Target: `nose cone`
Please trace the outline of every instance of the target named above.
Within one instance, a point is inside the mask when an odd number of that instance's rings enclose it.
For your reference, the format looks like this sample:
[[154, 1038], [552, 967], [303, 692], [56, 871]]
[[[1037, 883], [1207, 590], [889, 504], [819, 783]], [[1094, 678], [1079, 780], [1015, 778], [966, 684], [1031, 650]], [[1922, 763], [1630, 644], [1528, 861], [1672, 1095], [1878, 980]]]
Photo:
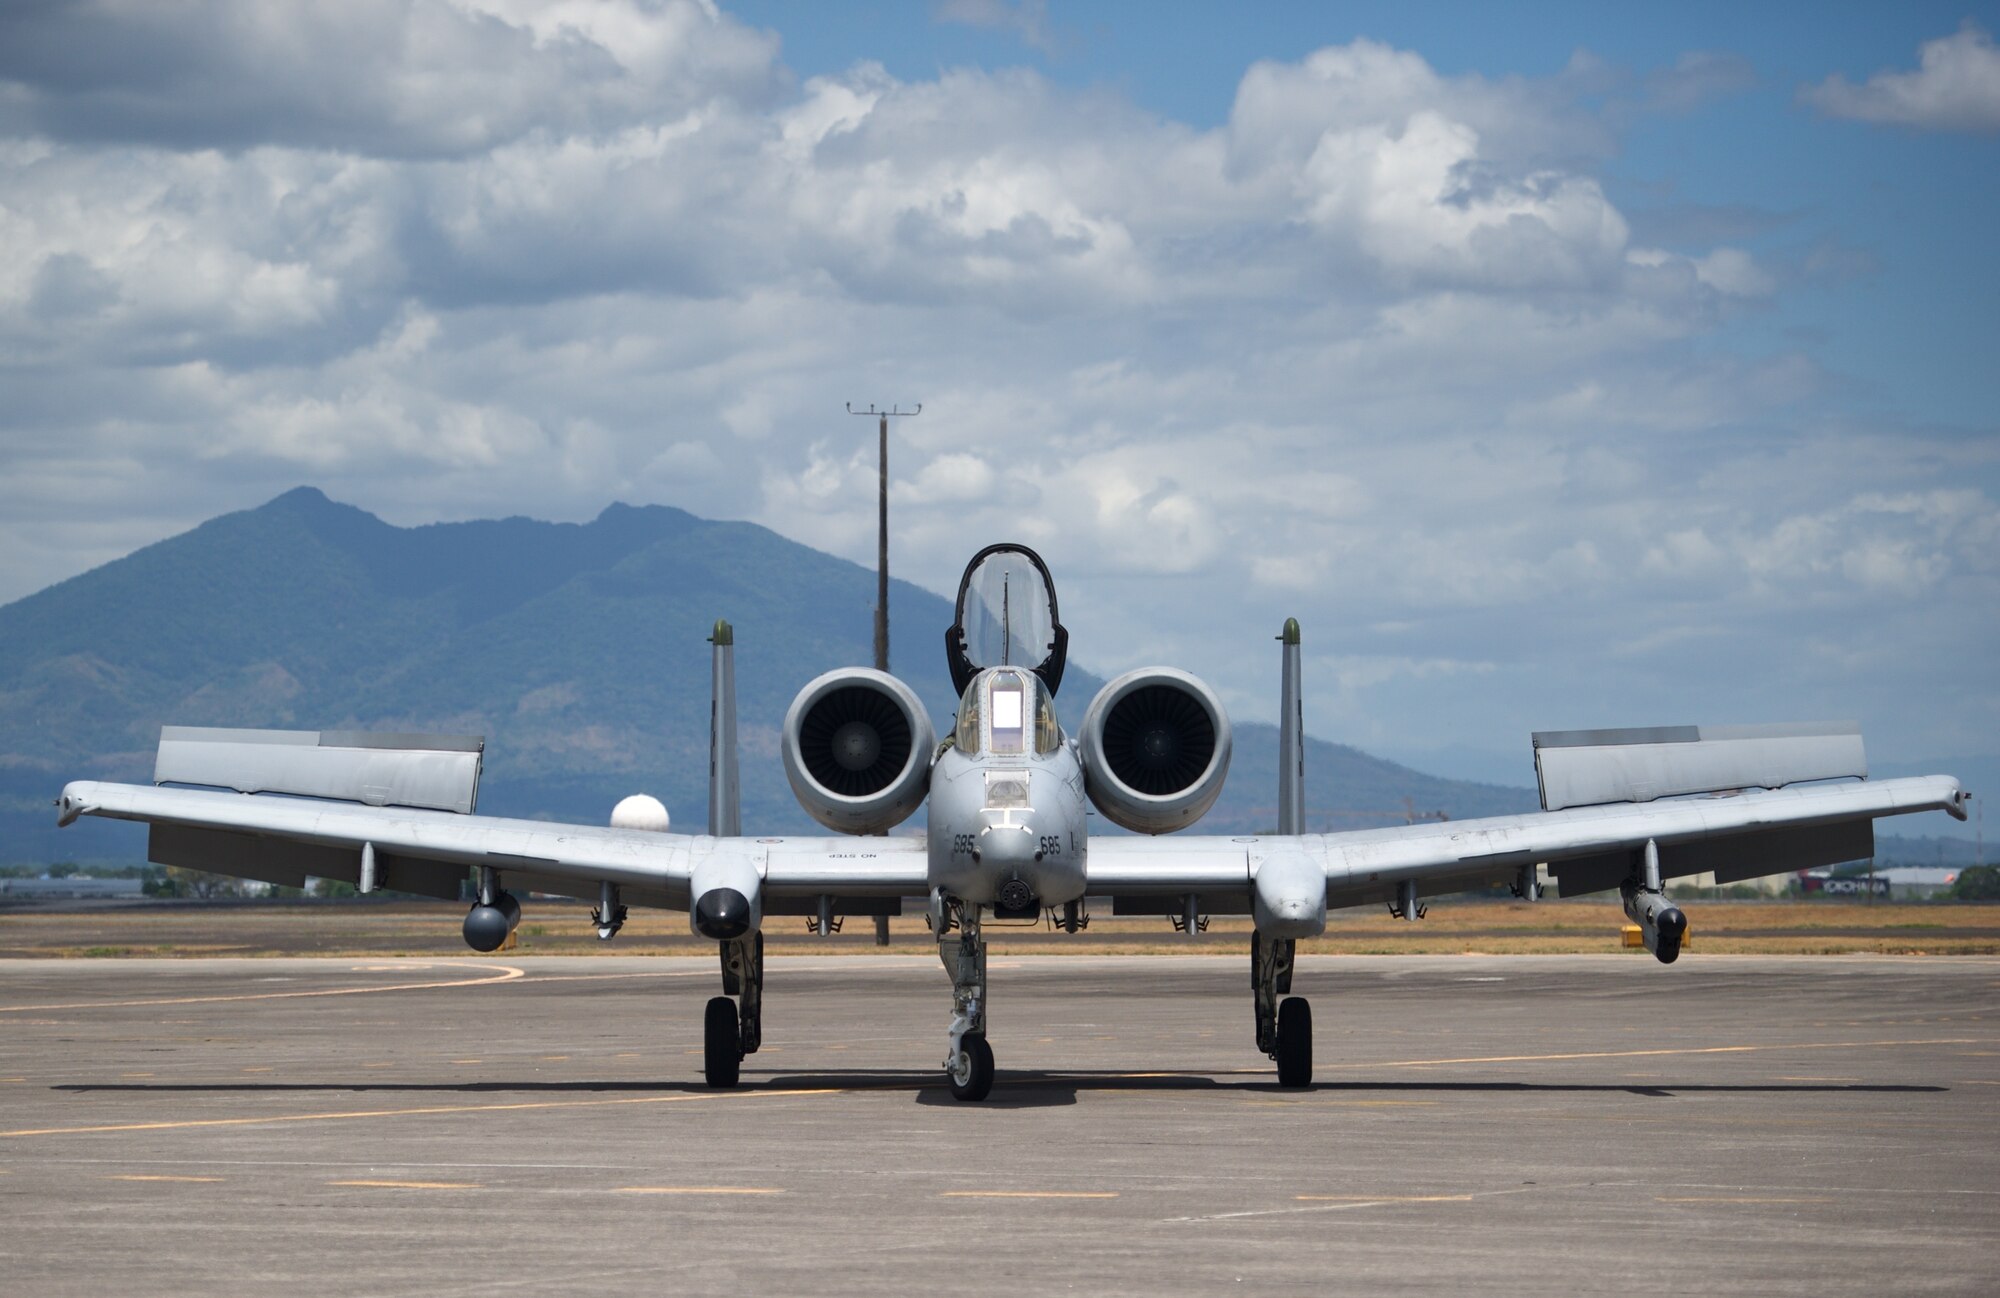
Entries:
[[1035, 863], [1037, 855], [1037, 838], [1031, 826], [1005, 823], [984, 825], [978, 837], [980, 859], [988, 868], [1007, 867], [1028, 867]]
[[705, 892], [696, 903], [693, 919], [695, 929], [704, 936], [716, 940], [730, 940], [743, 936], [749, 929], [751, 914], [749, 902], [745, 895], [733, 888], [721, 887]]

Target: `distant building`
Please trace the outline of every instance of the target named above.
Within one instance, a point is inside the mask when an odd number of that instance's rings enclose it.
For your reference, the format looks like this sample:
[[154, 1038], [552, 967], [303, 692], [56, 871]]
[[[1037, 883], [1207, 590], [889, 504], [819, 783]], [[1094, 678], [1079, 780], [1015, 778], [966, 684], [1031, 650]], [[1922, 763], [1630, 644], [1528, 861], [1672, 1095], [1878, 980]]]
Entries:
[[1880, 897], [1907, 900], [1925, 899], [1951, 893], [1961, 871], [1954, 867], [1889, 866], [1876, 868], [1871, 873], [1835, 878], [1830, 870], [1821, 869], [1801, 872], [1797, 877], [1801, 891], [1807, 894]]
[[1960, 869], [1953, 867], [1896, 866], [1876, 870], [1876, 877], [1889, 879], [1894, 897], [1908, 899], [1928, 898], [1951, 892], [1959, 877]]

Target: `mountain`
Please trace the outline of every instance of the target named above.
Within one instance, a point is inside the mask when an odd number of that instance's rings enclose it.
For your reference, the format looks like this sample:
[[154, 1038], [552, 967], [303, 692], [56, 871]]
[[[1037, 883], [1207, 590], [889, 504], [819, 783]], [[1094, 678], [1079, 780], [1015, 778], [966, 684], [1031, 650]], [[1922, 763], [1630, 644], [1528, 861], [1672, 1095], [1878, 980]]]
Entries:
[[[699, 831], [705, 821], [710, 629], [719, 616], [735, 625], [746, 824], [794, 833], [815, 828], [791, 797], [778, 760], [778, 727], [795, 690], [825, 669], [871, 661], [874, 572], [746, 523], [707, 521], [673, 508], [612, 505], [588, 525], [515, 518], [400, 528], [304, 486], [0, 607], [0, 862], [135, 859], [144, 855], [143, 829], [94, 821], [56, 832], [49, 803], [69, 778], [147, 781], [161, 724], [475, 733], [488, 739], [479, 809], [494, 814], [599, 822], [622, 795], [644, 790], [663, 798], [681, 827]], [[1439, 779], [1316, 739], [1306, 761], [1313, 829], [1395, 823], [1404, 805], [1463, 817], [1533, 809], [1532, 791]], [[893, 667], [922, 696], [942, 734], [956, 707], [941, 649], [952, 606], [931, 592], [896, 581], [891, 592]], [[1222, 832], [1269, 828], [1275, 822], [1276, 733], [1269, 725], [1239, 725], [1230, 784], [1203, 826]], [[1058, 708], [1073, 725], [1101, 681], [1072, 663]]]

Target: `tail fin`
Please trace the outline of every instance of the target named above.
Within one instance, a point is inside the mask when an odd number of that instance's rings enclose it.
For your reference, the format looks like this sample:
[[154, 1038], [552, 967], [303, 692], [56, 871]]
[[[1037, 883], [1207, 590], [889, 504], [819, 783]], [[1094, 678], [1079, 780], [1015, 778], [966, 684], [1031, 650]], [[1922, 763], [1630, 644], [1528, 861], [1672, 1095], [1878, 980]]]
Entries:
[[1281, 714], [1279, 730], [1278, 813], [1280, 834], [1297, 835], [1305, 833], [1304, 808], [1302, 708], [1300, 674], [1300, 629], [1296, 618], [1287, 618], [1280, 638], [1283, 645], [1282, 654]]
[[717, 620], [711, 637], [713, 673], [708, 831], [711, 836], [734, 837], [742, 834], [732, 627], [726, 620]]

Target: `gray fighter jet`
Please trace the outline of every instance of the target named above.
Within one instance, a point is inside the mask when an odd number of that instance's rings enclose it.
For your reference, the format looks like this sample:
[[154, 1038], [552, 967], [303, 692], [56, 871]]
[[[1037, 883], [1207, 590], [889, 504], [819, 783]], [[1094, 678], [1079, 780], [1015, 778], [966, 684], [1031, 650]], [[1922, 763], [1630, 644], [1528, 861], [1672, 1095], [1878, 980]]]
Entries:
[[[1420, 918], [1425, 896], [1502, 884], [1533, 900], [1545, 869], [1564, 896], [1613, 888], [1659, 962], [1677, 959], [1688, 921], [1664, 893], [1668, 879], [1712, 870], [1721, 883], [1872, 856], [1874, 817], [1941, 808], [1963, 820], [1965, 795], [1948, 775], [1868, 782], [1860, 735], [1853, 725], [1668, 728], [1535, 734], [1542, 813], [1329, 834], [1304, 834], [1298, 624], [1284, 627], [1278, 834], [1158, 838], [1194, 825], [1220, 794], [1231, 755], [1231, 724], [1213, 692], [1194, 676], [1167, 667], [1133, 670], [1103, 687], [1072, 736], [1055, 712], [1069, 643], [1045, 563], [1022, 545], [993, 545], [972, 558], [944, 644], [961, 704], [942, 744], [914, 691], [890, 674], [858, 667], [827, 673], [801, 689], [783, 722], [783, 766], [801, 805], [839, 838], [743, 837], [738, 812], [732, 633], [716, 624], [709, 834], [667, 833], [663, 815], [619, 809], [608, 828], [474, 815], [483, 741], [465, 737], [165, 728], [151, 786], [74, 781], [58, 799], [61, 824], [88, 814], [150, 823], [149, 859], [297, 886], [309, 875], [453, 899], [474, 883], [463, 936], [478, 951], [500, 948], [521, 918], [510, 888], [598, 898], [598, 936], [615, 937], [630, 903], [688, 911], [694, 932], [718, 943], [723, 992], [706, 1005], [704, 1074], [711, 1086], [735, 1085], [742, 1058], [760, 1047], [764, 925], [774, 916], [805, 916], [823, 934], [845, 916], [900, 914], [904, 898], [922, 898], [954, 998], [943, 1068], [958, 1099], [982, 1100], [993, 1084], [984, 921], [1041, 919], [1074, 934], [1097, 906], [1117, 915], [1157, 915], [1192, 933], [1215, 914], [1251, 915], [1255, 1040], [1287, 1087], [1311, 1083], [1311, 1007], [1291, 992], [1296, 941], [1323, 933], [1329, 908], [1384, 903], [1402, 918]], [[885, 836], [928, 801], [925, 838]], [[1090, 836], [1088, 807], [1136, 836]]]

